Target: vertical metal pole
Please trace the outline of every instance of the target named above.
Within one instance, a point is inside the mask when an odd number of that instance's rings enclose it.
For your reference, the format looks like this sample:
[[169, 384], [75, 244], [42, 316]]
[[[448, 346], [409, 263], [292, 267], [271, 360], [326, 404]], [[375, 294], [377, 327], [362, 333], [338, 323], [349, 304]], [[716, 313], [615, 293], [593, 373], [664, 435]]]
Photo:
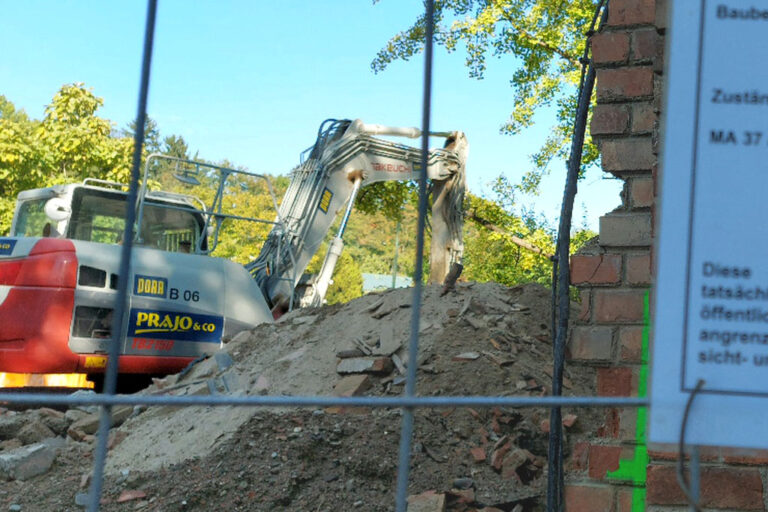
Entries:
[[[414, 396], [418, 361], [418, 343], [423, 274], [423, 259], [427, 205], [427, 172], [430, 125], [432, 64], [433, 52], [433, 28], [434, 6], [433, 0], [426, 0], [424, 85], [422, 111], [422, 131], [421, 168], [419, 180], [419, 201], [417, 231], [417, 240], [412, 311], [405, 392], [404, 397], [409, 398]], [[407, 512], [407, 496], [414, 415], [412, 407], [405, 407], [403, 411], [399, 456], [396, 499], [396, 512]]]
[[[691, 447], [690, 460], [690, 493], [693, 503], [699, 503], [700, 487], [700, 453], [698, 444]], [[698, 509], [696, 505], [691, 504], [689, 508], [690, 512], [697, 512]]]
[[396, 227], [395, 240], [395, 245], [393, 261], [392, 287], [392, 288], [396, 288], [396, 281], [398, 269], [398, 264], [399, 242], [399, 237], [401, 226], [401, 220], [398, 220]]
[[[126, 205], [125, 225], [117, 292], [112, 323], [112, 336], [108, 354], [108, 361], [105, 378], [103, 394], [115, 395], [117, 381], [119, 349], [127, 319], [126, 311], [130, 273], [130, 261], [133, 242], [133, 232], [136, 219], [136, 206], [145, 125], [152, 51], [157, 5], [157, 0], [148, 0], [140, 87], [134, 144], [131, 179]], [[101, 497], [103, 482], [103, 474], [106, 458], [108, 436], [111, 425], [111, 406], [105, 404], [101, 409], [97, 443], [94, 455], [94, 468], [88, 510], [92, 512], [98, 512]]]

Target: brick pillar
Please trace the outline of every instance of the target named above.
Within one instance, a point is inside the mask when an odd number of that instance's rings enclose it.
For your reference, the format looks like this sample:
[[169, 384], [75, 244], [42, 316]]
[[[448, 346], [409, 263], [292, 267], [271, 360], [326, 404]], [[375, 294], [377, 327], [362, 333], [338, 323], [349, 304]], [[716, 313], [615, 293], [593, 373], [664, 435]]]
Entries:
[[[658, 120], [661, 104], [663, 77], [663, 41], [666, 19], [666, 0], [610, 0], [608, 26], [593, 38], [593, 55], [597, 69], [597, 103], [592, 116], [591, 132], [599, 146], [604, 171], [625, 180], [620, 206], [600, 219], [599, 240], [587, 246], [571, 259], [572, 283], [581, 290], [582, 306], [569, 340], [568, 355], [571, 372], [595, 373], [597, 394], [604, 396], [636, 396], [645, 392], [647, 369], [644, 359], [644, 296], [654, 280], [651, 269], [659, 131]], [[675, 479], [676, 446], [645, 446], [645, 410], [615, 409], [595, 412], [602, 420], [599, 428], [574, 439], [566, 471], [566, 500], [568, 512], [634, 512], [638, 510], [679, 511], [686, 501]], [[741, 450], [710, 448], [702, 450], [701, 501], [709, 509], [736, 511], [768, 510], [768, 450]]]
[[[663, 24], [657, 22], [657, 0], [610, 0], [608, 24], [592, 39], [593, 56], [597, 71], [597, 104], [594, 108], [590, 130], [600, 149], [603, 170], [625, 181], [620, 207], [600, 218], [599, 240], [584, 248], [571, 259], [572, 284], [581, 290], [582, 310], [573, 328], [568, 349], [569, 365], [573, 371], [594, 372], [597, 393], [602, 396], [637, 396], [644, 393], [647, 369], [643, 364], [643, 334], [645, 297], [651, 283], [651, 248], [653, 241], [654, 180], [656, 167], [663, 39]], [[594, 412], [602, 424], [596, 432], [589, 432], [575, 443], [568, 471], [566, 499], [568, 512], [604, 511], [609, 512], [631, 512], [646, 500], [646, 467], [648, 458], [644, 443], [645, 413], [632, 409], [611, 409]]]

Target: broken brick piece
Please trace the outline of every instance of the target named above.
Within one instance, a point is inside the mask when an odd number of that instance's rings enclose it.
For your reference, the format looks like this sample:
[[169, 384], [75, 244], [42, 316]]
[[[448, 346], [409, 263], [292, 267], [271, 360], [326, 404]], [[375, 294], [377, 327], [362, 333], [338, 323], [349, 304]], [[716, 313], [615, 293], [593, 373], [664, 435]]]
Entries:
[[481, 447], [474, 447], [469, 450], [475, 463], [484, 462], [487, 458], [485, 450]]
[[562, 423], [565, 427], [569, 428], [573, 426], [576, 422], [578, 418], [577, 415], [573, 414], [567, 414], [562, 418]]
[[496, 471], [500, 471], [502, 467], [504, 459], [506, 455], [510, 450], [512, 446], [511, 443], [506, 443], [501, 447], [495, 450], [494, 451], [491, 457], [491, 465]]
[[361, 395], [371, 387], [371, 379], [369, 375], [365, 374], [359, 374], [357, 375], [350, 375], [346, 376], [336, 383], [334, 387], [333, 394], [340, 397], [348, 397]]

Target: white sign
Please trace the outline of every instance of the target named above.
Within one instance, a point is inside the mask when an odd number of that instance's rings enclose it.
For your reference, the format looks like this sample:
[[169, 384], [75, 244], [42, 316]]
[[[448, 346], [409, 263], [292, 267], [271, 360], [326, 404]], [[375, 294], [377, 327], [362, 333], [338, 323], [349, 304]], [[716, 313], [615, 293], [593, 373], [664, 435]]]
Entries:
[[700, 378], [705, 382], [693, 403], [685, 442], [695, 444], [768, 448], [768, 231], [768, 36], [768, 3], [764, 0], [682, 0], [668, 3], [671, 13], [668, 38], [664, 134], [659, 236], [651, 376], [650, 442], [677, 442], [686, 401]]

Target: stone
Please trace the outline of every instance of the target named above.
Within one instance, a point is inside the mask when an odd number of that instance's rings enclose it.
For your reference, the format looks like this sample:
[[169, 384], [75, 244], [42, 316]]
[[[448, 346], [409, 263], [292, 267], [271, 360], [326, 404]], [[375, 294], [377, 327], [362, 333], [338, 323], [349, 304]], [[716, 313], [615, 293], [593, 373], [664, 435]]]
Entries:
[[361, 395], [371, 387], [371, 379], [369, 375], [365, 374], [347, 375], [339, 381], [335, 386], [333, 392], [334, 396], [345, 397], [357, 396]]
[[462, 477], [453, 480], [452, 484], [452, 488], [461, 490], [465, 489], [474, 488], [475, 484], [474, 479], [466, 477]]
[[77, 409], [68, 409], [65, 413], [65, 419], [70, 422], [70, 424], [75, 422], [89, 415], [84, 411]]
[[378, 346], [372, 349], [372, 354], [377, 355], [390, 356], [401, 348], [402, 344], [395, 336], [393, 323], [388, 322], [383, 324], [380, 333]]
[[43, 423], [40, 421], [31, 420], [18, 431], [17, 437], [24, 445], [28, 445], [40, 442], [48, 438], [55, 437], [55, 433]]
[[78, 506], [83, 507], [87, 507], [89, 503], [90, 498], [88, 493], [84, 493], [80, 492], [82, 493], [77, 493], [75, 496], [75, 504]]
[[457, 355], [452, 358], [452, 361], [463, 362], [468, 361], [472, 361], [476, 360], [480, 358], [480, 354], [476, 352], [468, 352], [462, 353]]
[[0, 415], [0, 440], [5, 440], [14, 438], [20, 429], [24, 426], [25, 422], [24, 418], [16, 414]]
[[[83, 432], [86, 434], [95, 434], [99, 427], [100, 417], [100, 413], [94, 413], [86, 416], [76, 421], [70, 426], [70, 430], [75, 429]], [[115, 427], [120, 425], [133, 413], [133, 406], [120, 406], [112, 408], [112, 426]]]
[[421, 494], [409, 496], [407, 499], [408, 505], [408, 512], [445, 512], [445, 494], [438, 494], [434, 491], [428, 491]]
[[139, 499], [145, 498], [147, 496], [145, 492], [141, 490], [124, 490], [119, 496], [116, 501], [117, 503], [121, 503], [134, 500]]
[[351, 358], [341, 360], [337, 366], [337, 373], [341, 374], [362, 373], [387, 374], [391, 372], [393, 368], [392, 360], [388, 357], [380, 357], [376, 358]]
[[214, 353], [213, 357], [218, 367], [219, 371], [224, 371], [230, 368], [233, 364], [233, 360], [229, 354], [220, 350], [219, 352]]
[[26, 446], [4, 453], [0, 453], [0, 479], [5, 480], [26, 480], [35, 476], [46, 473], [48, 471], [56, 457], [56, 448], [43, 443], [37, 443], [37, 444]]
[[485, 461], [487, 457], [485, 450], [481, 447], [474, 447], [469, 450], [475, 463], [480, 463]]

